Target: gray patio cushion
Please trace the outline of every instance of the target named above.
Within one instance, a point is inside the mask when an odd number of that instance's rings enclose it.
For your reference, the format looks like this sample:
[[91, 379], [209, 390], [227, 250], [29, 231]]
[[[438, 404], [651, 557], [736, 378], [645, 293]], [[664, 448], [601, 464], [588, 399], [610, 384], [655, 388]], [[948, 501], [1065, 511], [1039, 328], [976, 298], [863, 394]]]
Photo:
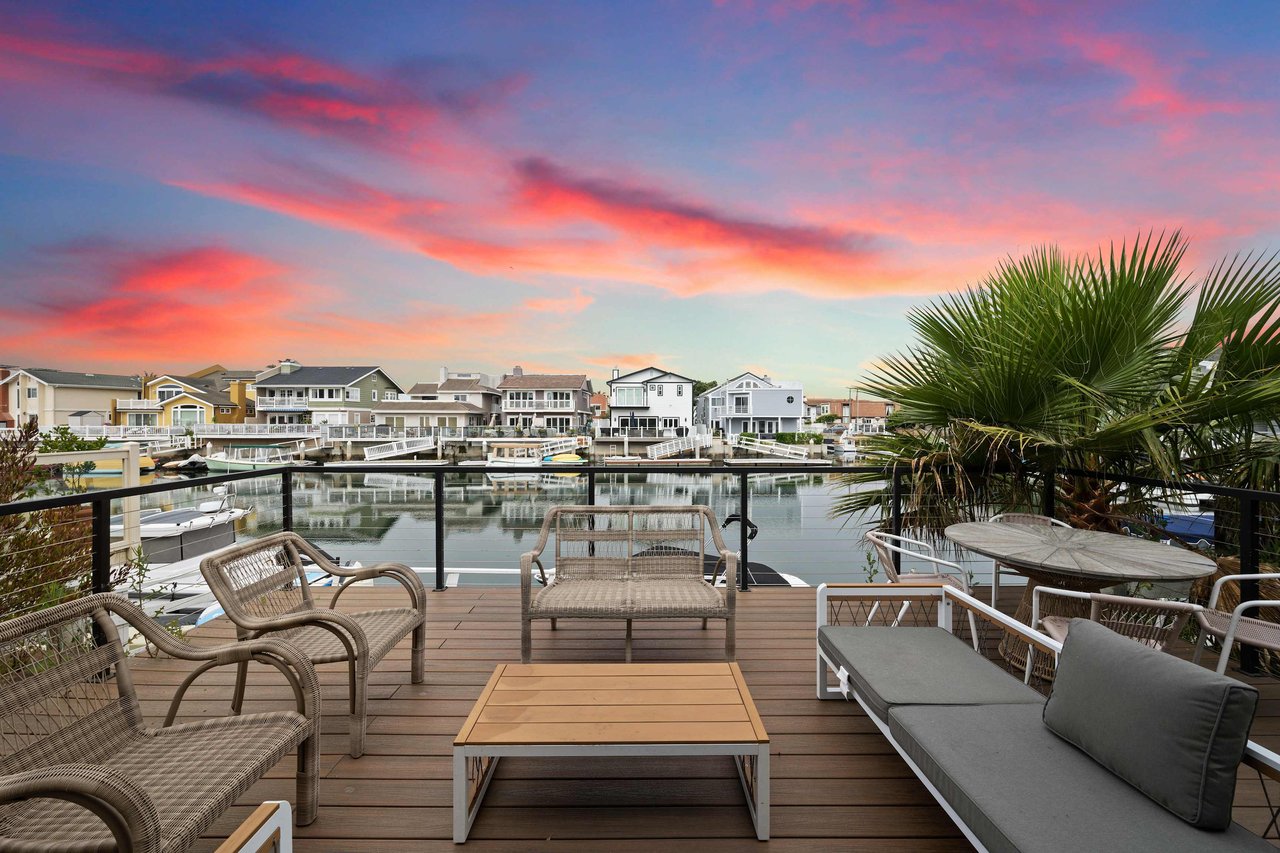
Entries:
[[913, 628], [878, 626], [854, 627], [824, 626], [819, 629], [818, 640], [820, 647], [830, 659], [847, 670], [853, 687], [883, 721], [890, 707], [900, 705], [963, 705], [1007, 703], [1043, 704], [1042, 696], [974, 651], [972, 647], [939, 627]]
[[1088, 620], [1074, 619], [1059, 660], [1055, 685], [1044, 710], [1044, 725], [1186, 822], [1205, 829], [1225, 829], [1230, 823], [1237, 773], [1258, 699], [1257, 689], [1142, 645]]
[[901, 706], [890, 709], [889, 731], [960, 818], [991, 853], [1061, 853], [1067, 851], [1131, 853], [1218, 853], [1222, 851], [1274, 851], [1269, 843], [1234, 823], [1224, 832], [1201, 830], [1177, 818], [1044, 727], [1039, 706], [1021, 704], [959, 707], [933, 706]]

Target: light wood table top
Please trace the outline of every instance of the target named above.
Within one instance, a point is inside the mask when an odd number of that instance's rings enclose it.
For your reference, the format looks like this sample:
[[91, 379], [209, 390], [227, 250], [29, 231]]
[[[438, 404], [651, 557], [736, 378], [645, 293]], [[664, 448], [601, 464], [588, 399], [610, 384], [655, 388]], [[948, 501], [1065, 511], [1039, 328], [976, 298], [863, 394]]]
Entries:
[[664, 744], [768, 743], [768, 737], [737, 663], [571, 664], [499, 664], [455, 739], [455, 746], [496, 745]]

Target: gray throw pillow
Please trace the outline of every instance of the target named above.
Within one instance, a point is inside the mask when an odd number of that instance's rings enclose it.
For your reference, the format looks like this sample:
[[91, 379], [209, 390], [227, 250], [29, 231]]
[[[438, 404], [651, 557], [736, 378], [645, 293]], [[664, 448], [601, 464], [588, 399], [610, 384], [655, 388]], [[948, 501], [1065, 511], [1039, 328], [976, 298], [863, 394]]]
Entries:
[[1088, 620], [1074, 619], [1060, 657], [1054, 686], [1042, 717], [1048, 729], [1087, 753], [1091, 758], [1188, 823], [1204, 829], [1225, 830], [1230, 824], [1237, 770], [1245, 748], [1258, 697], [1256, 688], [1145, 646]]

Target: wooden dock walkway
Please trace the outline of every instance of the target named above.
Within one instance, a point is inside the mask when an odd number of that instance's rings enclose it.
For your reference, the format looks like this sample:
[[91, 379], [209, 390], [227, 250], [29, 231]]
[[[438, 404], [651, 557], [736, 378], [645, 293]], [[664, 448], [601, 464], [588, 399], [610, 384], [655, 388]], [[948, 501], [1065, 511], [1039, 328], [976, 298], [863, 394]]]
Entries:
[[[856, 704], [814, 699], [814, 590], [758, 589], [738, 596], [738, 659], [772, 741], [772, 841], [757, 842], [731, 758], [661, 759], [504, 759], [465, 847], [457, 848], [451, 840], [451, 742], [497, 662], [519, 661], [519, 591], [514, 588], [457, 588], [429, 594], [427, 678], [424, 685], [410, 685], [407, 639], [371, 676], [368, 751], [360, 760], [347, 757], [346, 665], [320, 666], [324, 704], [319, 818], [296, 832], [296, 849], [302, 853], [361, 851], [636, 851], [896, 851], [926, 853], [972, 849]], [[534, 626], [535, 661], [622, 661], [624, 624], [564, 621], [554, 633], [545, 622]], [[713, 625], [705, 632], [692, 622], [635, 623], [635, 661], [721, 661], [724, 635]], [[135, 677], [148, 719], [158, 724], [189, 663], [143, 656], [134, 662]], [[201, 849], [212, 850], [261, 800], [293, 797], [293, 760], [287, 758], [216, 825]], [[226, 666], [204, 676], [188, 694], [180, 720], [226, 714], [235, 671]], [[245, 712], [292, 707], [288, 688], [274, 671], [255, 666], [250, 675]], [[1250, 679], [1264, 694], [1253, 737], [1268, 747], [1280, 749], [1280, 686], [1272, 679]], [[1237, 795], [1237, 820], [1258, 832], [1269, 817], [1256, 775], [1247, 775]], [[365, 587], [343, 595], [344, 610], [399, 606], [404, 595], [395, 587]], [[187, 635], [192, 642], [207, 644], [233, 640], [232, 626], [221, 618]], [[1007, 591], [1010, 611], [1019, 591]]]

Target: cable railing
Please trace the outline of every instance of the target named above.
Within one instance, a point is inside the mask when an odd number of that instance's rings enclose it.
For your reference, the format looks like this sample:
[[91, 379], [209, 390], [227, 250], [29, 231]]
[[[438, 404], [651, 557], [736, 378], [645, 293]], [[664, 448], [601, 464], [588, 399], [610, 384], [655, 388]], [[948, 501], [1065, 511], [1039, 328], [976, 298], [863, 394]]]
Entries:
[[[142, 519], [159, 510], [197, 509], [218, 497], [214, 487], [231, 487], [239, 505], [252, 511], [233, 521], [236, 535], [251, 539], [279, 530], [295, 530], [344, 561], [403, 561], [423, 573], [437, 590], [460, 584], [514, 584], [519, 555], [534, 541], [548, 509], [555, 505], [706, 504], [727, 524], [726, 537], [748, 566], [771, 568], [786, 580], [803, 583], [876, 581], [883, 577], [865, 543], [864, 532], [878, 525], [898, 534], [911, 524], [908, 471], [853, 465], [834, 472], [780, 460], [747, 467], [714, 464], [676, 468], [664, 464], [508, 465], [499, 469], [453, 464], [376, 463], [280, 467], [31, 499], [0, 506], [0, 526], [36, 512], [52, 512], [47, 539], [15, 545], [0, 557], [0, 565], [43, 569], [23, 575], [0, 570], [0, 595], [22, 587], [27, 608], [46, 606], [62, 593], [118, 589], [152, 597], [156, 613], [192, 608], [204, 593], [196, 559], [186, 565], [185, 574], [169, 567], [183, 560], [152, 561], [143, 583], [123, 572], [119, 530], [130, 511]], [[1085, 476], [1143, 489], [1156, 514], [1132, 520], [1130, 534], [1181, 542], [1239, 560], [1239, 572], [1251, 573], [1280, 558], [1280, 494], [1197, 482], [1170, 482], [1094, 472], [1059, 472], [1068, 476]], [[836, 477], [853, 472], [884, 475], [884, 512], [833, 518], [832, 503], [855, 487]], [[986, 583], [992, 570], [991, 560], [954, 549], [951, 554], [976, 583]], [[31, 562], [43, 542], [62, 542], [61, 562]], [[1041, 494], [1039, 511], [1054, 512], [1052, 496]], [[746, 590], [756, 581], [745, 571], [739, 581]], [[1258, 590], [1245, 587], [1244, 596], [1255, 599]], [[140, 506], [127, 510], [126, 497]]]

